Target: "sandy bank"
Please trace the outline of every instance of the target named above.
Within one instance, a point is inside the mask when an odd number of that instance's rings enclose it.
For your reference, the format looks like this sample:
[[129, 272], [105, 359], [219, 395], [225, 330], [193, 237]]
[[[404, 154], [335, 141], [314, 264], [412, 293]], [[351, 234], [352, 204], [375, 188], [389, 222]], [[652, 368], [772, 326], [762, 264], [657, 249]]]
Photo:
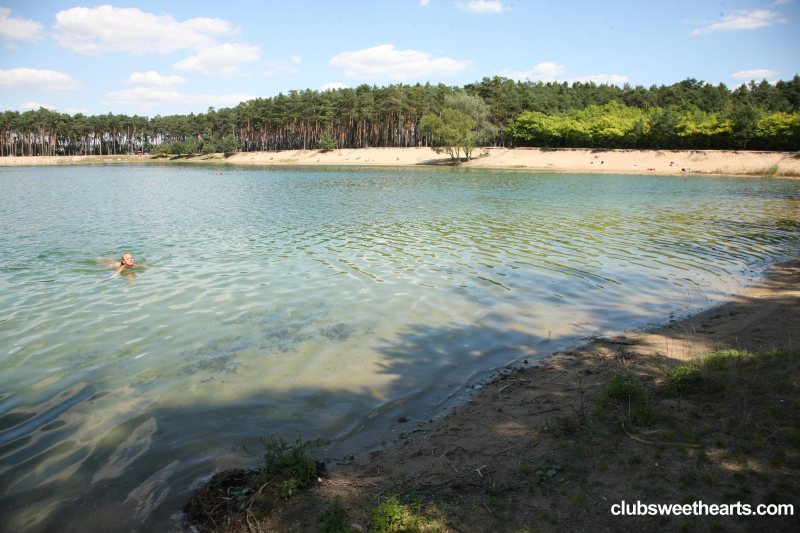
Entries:
[[[565, 172], [618, 173], [641, 174], [650, 173], [666, 175], [693, 173], [741, 175], [762, 175], [775, 164], [779, 165], [778, 175], [800, 178], [800, 160], [794, 153], [778, 152], [715, 151], [600, 150], [596, 149], [518, 149], [487, 148], [476, 152], [476, 158], [464, 164], [464, 168], [502, 168], [561, 171]], [[224, 161], [228, 163], [288, 165], [341, 165], [354, 166], [377, 165], [414, 166], [448, 164], [449, 158], [428, 148], [368, 148], [351, 150], [336, 150], [324, 153], [317, 150], [238, 153]]]
[[[476, 152], [476, 158], [462, 166], [466, 167], [522, 169], [572, 172], [676, 175], [690, 173], [764, 176], [773, 165], [778, 165], [778, 177], [800, 177], [800, 159], [792, 152], [717, 151], [713, 150], [679, 151], [639, 150], [488, 148]], [[428, 148], [367, 148], [324, 152], [317, 150], [290, 150], [274, 152], [239, 152], [225, 159], [221, 154], [174, 160], [179, 162], [265, 165], [418, 166], [448, 164], [449, 158]], [[0, 157], [0, 165], [43, 165], [77, 163], [131, 163], [154, 162], [150, 157], [138, 156], [105, 156], [37, 157]]]
[[[620, 501], [654, 503], [723, 503], [732, 501], [796, 503], [800, 488], [800, 434], [794, 417], [800, 416], [800, 364], [796, 353], [800, 326], [800, 261], [772, 266], [762, 281], [720, 306], [652, 330], [630, 333], [614, 338], [591, 339], [582, 346], [537, 362], [505, 368], [475, 386], [462, 402], [435, 419], [399, 408], [397, 439], [355, 457], [331, 451], [326, 459], [328, 472], [295, 498], [280, 504], [257, 525], [266, 531], [318, 531], [320, 514], [338, 500], [344, 503], [347, 519], [363, 532], [374, 521], [373, 509], [393, 495], [435, 521], [441, 532], [597, 531], [695, 530], [684, 523], [705, 530], [732, 530], [797, 531], [797, 517], [776, 518], [758, 517], [744, 522], [741, 517], [621, 517], [611, 514], [611, 505]], [[694, 385], [678, 398], [653, 394], [654, 423], [637, 424], [630, 413], [630, 399], [620, 409], [629, 426], [619, 426], [619, 413], [613, 409], [602, 418], [595, 411], [607, 386], [619, 376], [651, 389], [663, 382], [666, 370], [721, 346], [764, 352], [783, 350], [778, 354], [716, 372], [711, 380]], [[246, 523], [236, 521], [216, 531], [248, 531]], [[580, 427], [580, 412], [592, 420]]]

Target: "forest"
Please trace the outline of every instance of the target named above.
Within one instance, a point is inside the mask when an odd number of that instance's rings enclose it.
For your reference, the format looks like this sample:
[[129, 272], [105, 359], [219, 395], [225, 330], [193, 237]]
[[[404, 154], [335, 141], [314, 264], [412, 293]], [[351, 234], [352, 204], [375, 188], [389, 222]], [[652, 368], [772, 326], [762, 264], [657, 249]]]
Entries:
[[43, 108], [32, 112], [6, 111], [0, 115], [0, 156], [127, 154], [139, 152], [199, 153], [317, 148], [323, 135], [339, 148], [431, 146], [430, 132], [419, 126], [425, 116], [441, 116], [458, 95], [469, 95], [486, 112], [477, 123], [484, 123], [483, 146], [513, 146], [613, 148], [800, 150], [800, 75], [788, 80], [775, 83], [751, 81], [734, 89], [689, 78], [671, 85], [623, 87], [605, 84], [516, 81], [497, 76], [460, 87], [427, 84], [376, 86], [365, 85], [321, 92], [309, 89], [243, 102], [233, 108], [209, 109], [206, 113], [149, 117], [107, 114], [90, 116], [65, 114]]

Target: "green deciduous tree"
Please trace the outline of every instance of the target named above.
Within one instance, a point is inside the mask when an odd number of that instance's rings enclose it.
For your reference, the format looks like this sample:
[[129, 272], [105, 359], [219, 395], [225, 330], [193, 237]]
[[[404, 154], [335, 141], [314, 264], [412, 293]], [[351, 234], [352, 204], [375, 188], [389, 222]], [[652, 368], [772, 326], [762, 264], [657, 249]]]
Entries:
[[[445, 107], [457, 110], [473, 119], [475, 125], [471, 133], [472, 141], [472, 146], [480, 146], [487, 143], [497, 135], [499, 128], [490, 121], [491, 110], [480, 95], [470, 95], [463, 90], [457, 90], [450, 94], [445, 96], [444, 101]], [[471, 158], [472, 150], [467, 151], [465, 147], [465, 154], [468, 162]]]
[[451, 158], [454, 164], [461, 164], [460, 154], [462, 150], [470, 153], [475, 146], [472, 131], [475, 125], [474, 120], [460, 111], [453, 109], [445, 109], [440, 116], [429, 114], [423, 117], [420, 123], [420, 130], [429, 137], [429, 145], [438, 153], [446, 152]]

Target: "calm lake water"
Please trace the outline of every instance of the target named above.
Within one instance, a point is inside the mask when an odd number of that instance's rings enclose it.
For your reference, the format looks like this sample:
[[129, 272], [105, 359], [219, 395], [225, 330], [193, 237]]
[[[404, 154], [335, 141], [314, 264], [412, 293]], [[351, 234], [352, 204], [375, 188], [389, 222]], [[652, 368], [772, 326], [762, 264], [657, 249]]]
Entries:
[[[168, 531], [181, 529], [180, 511], [192, 487], [219, 469], [256, 463], [236, 448], [263, 433], [347, 440], [350, 449], [371, 446], [392, 435], [398, 416], [419, 420], [477, 375], [518, 359], [541, 357], [587, 336], [611, 334], [710, 306], [754, 281], [767, 264], [796, 256], [800, 245], [800, 182], [688, 177], [544, 174], [455, 169], [231, 168], [218, 175], [208, 167], [148, 165], [0, 168], [0, 521], [8, 531]], [[130, 251], [137, 262], [158, 267], [111, 279], [102, 257], [117, 258]]]

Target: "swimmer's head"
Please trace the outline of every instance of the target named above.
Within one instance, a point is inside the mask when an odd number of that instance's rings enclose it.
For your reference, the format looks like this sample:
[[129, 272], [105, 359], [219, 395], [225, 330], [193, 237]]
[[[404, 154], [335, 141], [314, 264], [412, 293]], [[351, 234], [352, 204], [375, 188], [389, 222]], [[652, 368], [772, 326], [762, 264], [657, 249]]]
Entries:
[[130, 253], [126, 253], [122, 255], [121, 262], [121, 266], [129, 266], [129, 267], [134, 265], [133, 257]]

